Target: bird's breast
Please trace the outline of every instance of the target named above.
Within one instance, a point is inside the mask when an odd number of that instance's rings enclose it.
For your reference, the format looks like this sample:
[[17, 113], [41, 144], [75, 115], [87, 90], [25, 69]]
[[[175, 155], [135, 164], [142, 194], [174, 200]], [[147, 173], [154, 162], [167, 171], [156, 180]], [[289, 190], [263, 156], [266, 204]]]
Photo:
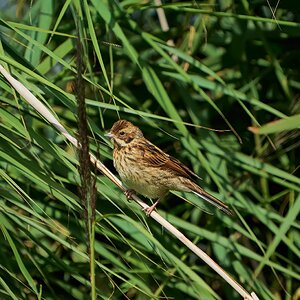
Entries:
[[129, 188], [132, 189], [138, 193], [151, 198], [159, 198], [164, 196], [168, 191], [168, 190], [162, 183], [156, 175], [157, 170], [153, 170], [143, 163], [140, 151], [137, 153], [134, 149], [126, 147], [127, 148], [115, 149], [113, 155], [114, 161], [114, 165], [121, 178], [122, 182]]

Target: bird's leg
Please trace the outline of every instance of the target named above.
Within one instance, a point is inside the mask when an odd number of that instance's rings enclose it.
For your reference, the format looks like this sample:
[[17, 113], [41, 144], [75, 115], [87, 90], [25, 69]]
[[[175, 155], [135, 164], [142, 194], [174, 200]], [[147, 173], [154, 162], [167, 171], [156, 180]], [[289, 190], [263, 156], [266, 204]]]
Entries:
[[145, 212], [147, 216], [150, 216], [153, 211], [153, 209], [154, 211], [156, 207], [159, 202], [160, 199], [158, 199], [155, 203], [150, 206], [150, 207], [142, 209], [145, 211]]
[[127, 189], [124, 193], [128, 201], [130, 202], [130, 200], [131, 200], [133, 195], [135, 195], [135, 191], [130, 189]]

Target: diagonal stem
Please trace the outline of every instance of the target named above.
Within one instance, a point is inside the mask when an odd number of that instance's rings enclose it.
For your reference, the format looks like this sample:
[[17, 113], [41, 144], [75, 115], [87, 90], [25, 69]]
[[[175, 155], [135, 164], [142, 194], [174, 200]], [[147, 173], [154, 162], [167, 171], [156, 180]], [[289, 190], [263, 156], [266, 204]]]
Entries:
[[[227, 282], [246, 300], [260, 300], [253, 291], [251, 295], [236, 281], [227, 273], [204, 252], [193, 243], [183, 234], [170, 223], [157, 213], [158, 212], [153, 211], [150, 216], [160, 224], [168, 231], [181, 241], [187, 247], [201, 259], [206, 263]], [[39, 101], [25, 86], [15, 79], [0, 65], [0, 72], [10, 83], [21, 96], [30, 104], [46, 119], [68, 139], [75, 147], [79, 147], [79, 143], [56, 119], [46, 107], [46, 106]], [[107, 177], [124, 192], [127, 190], [122, 184], [120, 180], [114, 176], [109, 169], [102, 164], [94, 155], [90, 153], [90, 159], [93, 164]], [[144, 210], [150, 207], [145, 203], [136, 195], [132, 195], [132, 197]]]

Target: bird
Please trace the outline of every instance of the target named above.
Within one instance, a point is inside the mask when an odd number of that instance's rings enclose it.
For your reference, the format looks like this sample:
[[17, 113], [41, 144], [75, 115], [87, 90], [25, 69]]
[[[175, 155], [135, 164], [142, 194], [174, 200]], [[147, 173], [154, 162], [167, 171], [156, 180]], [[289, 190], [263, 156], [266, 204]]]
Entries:
[[160, 200], [164, 198], [171, 190], [183, 192], [190, 192], [195, 194], [199, 197], [213, 205], [228, 215], [232, 215], [232, 212], [227, 205], [207, 192], [197, 184], [196, 180], [201, 178], [177, 159], [166, 153], [144, 137], [143, 132], [136, 126], [124, 119], [120, 119], [114, 123], [111, 129], [106, 135], [112, 140], [114, 148], [113, 151], [113, 163], [122, 181], [128, 189], [125, 193], [128, 199], [135, 192], [156, 201], [152, 205], [145, 209], [145, 213], [149, 216], [155, 209]]

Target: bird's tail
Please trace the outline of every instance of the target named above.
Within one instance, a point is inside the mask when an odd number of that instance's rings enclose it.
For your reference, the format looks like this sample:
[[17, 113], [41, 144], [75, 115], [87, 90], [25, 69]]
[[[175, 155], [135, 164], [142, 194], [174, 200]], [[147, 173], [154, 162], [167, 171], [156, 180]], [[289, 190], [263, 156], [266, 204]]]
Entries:
[[224, 212], [225, 213], [229, 215], [233, 215], [233, 213], [228, 207], [228, 206], [221, 201], [216, 198], [205, 191], [197, 185], [196, 184], [192, 184], [194, 185], [191, 188], [192, 192], [204, 200], [208, 202]]

